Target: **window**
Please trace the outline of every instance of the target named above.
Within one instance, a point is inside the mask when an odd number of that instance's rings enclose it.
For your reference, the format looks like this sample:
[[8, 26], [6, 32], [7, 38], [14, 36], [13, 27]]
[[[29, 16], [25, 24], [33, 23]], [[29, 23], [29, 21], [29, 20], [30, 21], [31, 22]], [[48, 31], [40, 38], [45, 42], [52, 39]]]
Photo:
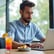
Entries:
[[5, 31], [6, 21], [6, 14], [5, 16], [6, 11], [5, 13], [6, 7], [6, 0], [0, 0], [0, 38]]
[[[54, 23], [53, 25], [54, 21], [53, 22], [54, 18], [53, 20], [54, 15], [53, 17], [54, 11], [53, 13], [54, 9], [53, 11], [54, 6], [53, 8], [54, 4], [54, 1], [52, 0], [29, 0], [35, 3], [36, 5], [33, 10], [34, 10], [34, 13], [32, 18], [32, 22], [36, 23], [40, 28], [43, 32], [45, 35], [49, 27], [49, 23], [50, 24], [50, 28], [54, 28]], [[9, 15], [9, 21], [7, 19], [7, 22], [11, 21], [16, 20], [18, 20], [20, 17], [19, 10], [19, 6], [22, 1], [25, 1], [23, 0], [18, 1], [20, 0], [7, 0], [7, 1], [11, 1], [9, 3], [9, 12], [8, 10], [9, 14], [6, 15], [5, 13], [6, 13], [6, 0], [1, 0], [0, 1], [0, 37], [2, 33], [3, 34], [5, 32], [6, 24], [6, 16]], [[49, 13], [49, 9], [50, 11], [50, 16]], [[50, 10], [49, 8], [50, 6]], [[49, 19], [49, 18], [50, 18], [51, 19]], [[50, 20], [50, 23], [49, 21]]]
[[[43, 33], [46, 35], [46, 33], [49, 28], [49, 0], [44, 0], [46, 1], [42, 0], [28, 0], [34, 2], [35, 3], [35, 7], [33, 9], [34, 14], [33, 12], [32, 22], [38, 25]], [[34, 38], [34, 41], [38, 39]]]
[[29, 0], [35, 3], [35, 6], [33, 10], [34, 12], [32, 19], [32, 22], [36, 23], [40, 28], [45, 35], [49, 27], [49, 0], [44, 0], [46, 1], [42, 0]]
[[14, 1], [10, 1], [9, 6], [9, 21], [18, 20], [20, 18], [19, 9], [20, 4], [22, 1], [23, 0], [18, 1], [20, 0], [12, 0]]

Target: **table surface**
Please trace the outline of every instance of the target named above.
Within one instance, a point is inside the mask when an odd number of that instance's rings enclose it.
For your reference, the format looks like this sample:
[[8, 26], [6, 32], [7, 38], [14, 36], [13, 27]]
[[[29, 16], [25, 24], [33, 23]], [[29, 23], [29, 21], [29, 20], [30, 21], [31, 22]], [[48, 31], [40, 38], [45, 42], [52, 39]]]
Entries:
[[54, 54], [54, 50], [44, 51], [43, 51], [31, 50], [27, 52], [23, 51], [25, 52], [20, 51], [20, 52], [16, 49], [14, 49], [10, 50], [10, 52], [4, 49], [0, 49], [0, 54]]

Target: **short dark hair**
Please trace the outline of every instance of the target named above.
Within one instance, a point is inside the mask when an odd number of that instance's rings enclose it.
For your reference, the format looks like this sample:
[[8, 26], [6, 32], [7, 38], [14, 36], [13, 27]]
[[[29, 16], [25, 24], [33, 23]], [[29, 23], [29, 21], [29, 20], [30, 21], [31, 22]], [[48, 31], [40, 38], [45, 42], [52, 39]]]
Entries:
[[25, 6], [32, 7], [36, 6], [35, 5], [33, 2], [29, 1], [25, 1], [21, 3], [20, 6], [20, 10], [24, 10]]

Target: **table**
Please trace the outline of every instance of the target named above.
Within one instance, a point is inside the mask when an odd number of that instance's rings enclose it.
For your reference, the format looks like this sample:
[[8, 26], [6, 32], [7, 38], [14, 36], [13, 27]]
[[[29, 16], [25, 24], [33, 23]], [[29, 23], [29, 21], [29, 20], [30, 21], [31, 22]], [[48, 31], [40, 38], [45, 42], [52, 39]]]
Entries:
[[54, 50], [45, 51], [41, 51], [31, 50], [28, 52], [20, 52], [16, 49], [13, 49], [9, 52], [8, 52], [4, 49], [0, 49], [0, 54], [54, 54]]

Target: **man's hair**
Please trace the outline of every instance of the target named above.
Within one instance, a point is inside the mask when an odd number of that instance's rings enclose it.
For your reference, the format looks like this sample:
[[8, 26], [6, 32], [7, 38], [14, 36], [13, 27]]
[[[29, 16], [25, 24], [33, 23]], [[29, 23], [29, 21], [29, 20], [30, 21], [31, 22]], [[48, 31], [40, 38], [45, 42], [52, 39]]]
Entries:
[[21, 3], [20, 6], [20, 10], [24, 10], [25, 6], [32, 7], [36, 6], [35, 5], [33, 2], [29, 1], [25, 1]]

